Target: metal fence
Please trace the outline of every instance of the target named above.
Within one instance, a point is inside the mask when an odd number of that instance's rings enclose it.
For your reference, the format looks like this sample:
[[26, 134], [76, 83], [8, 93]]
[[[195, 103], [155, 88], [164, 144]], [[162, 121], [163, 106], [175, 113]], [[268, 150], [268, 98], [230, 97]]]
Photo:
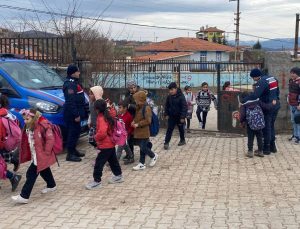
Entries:
[[17, 55], [22, 56], [27, 59], [39, 61], [48, 64], [52, 64], [59, 65], [68, 64], [74, 62], [76, 58], [76, 54], [74, 42], [74, 37], [62, 37], [40, 38], [27, 38], [16, 37], [12, 38], [0, 38], [0, 54], [13, 54]]
[[137, 84], [144, 88], [166, 88], [169, 83], [175, 81], [182, 87], [189, 85], [193, 87], [200, 87], [203, 82], [207, 82], [212, 87], [216, 88], [228, 81], [230, 82], [233, 87], [239, 90], [247, 89], [252, 84], [252, 80], [249, 76], [249, 73], [252, 68], [261, 67], [261, 63], [235, 63], [213, 62], [181, 61], [144, 61], [122, 60], [114, 60], [110, 61], [105, 61], [96, 63], [92, 63], [93, 69], [91, 73], [93, 84], [101, 85], [108, 88], [125, 88], [128, 80], [135, 80]]

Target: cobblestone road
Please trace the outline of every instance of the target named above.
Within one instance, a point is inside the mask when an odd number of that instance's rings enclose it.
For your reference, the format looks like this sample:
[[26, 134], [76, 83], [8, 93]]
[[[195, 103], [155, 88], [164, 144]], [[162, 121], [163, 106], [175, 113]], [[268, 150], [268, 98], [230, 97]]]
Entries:
[[[171, 149], [167, 151], [162, 150], [163, 136], [161, 135], [154, 140], [154, 151], [158, 152], [159, 158], [156, 166], [140, 172], [133, 172], [130, 166], [122, 166], [125, 182], [117, 185], [110, 185], [106, 182], [110, 175], [109, 169], [105, 168], [103, 180], [104, 184], [102, 189], [91, 191], [85, 190], [84, 186], [92, 177], [92, 164], [95, 158], [94, 150], [85, 143], [81, 144], [81, 149], [87, 151], [87, 155], [82, 163], [71, 163], [64, 161], [64, 155], [59, 156], [61, 167], [53, 166], [53, 170], [58, 186], [57, 192], [42, 196], [40, 192], [44, 185], [43, 180], [39, 178], [33, 191], [30, 204], [19, 206], [13, 204], [10, 199], [11, 194], [9, 181], [1, 181], [0, 200], [0, 228], [121, 228], [163, 228], [267, 228], [300, 228], [300, 146], [292, 145], [286, 140], [288, 136], [278, 136], [278, 143], [279, 153], [263, 158], [246, 159], [244, 155], [246, 151], [246, 138], [225, 138], [209, 136], [198, 136], [194, 134], [188, 136], [187, 145], [181, 148], [177, 147], [178, 136], [173, 139]], [[22, 165], [20, 172], [23, 176], [28, 165]]]

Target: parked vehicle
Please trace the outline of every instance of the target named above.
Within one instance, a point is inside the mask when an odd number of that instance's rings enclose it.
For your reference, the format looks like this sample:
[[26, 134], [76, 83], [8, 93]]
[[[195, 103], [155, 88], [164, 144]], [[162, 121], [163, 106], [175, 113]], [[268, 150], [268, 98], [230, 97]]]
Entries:
[[[10, 111], [17, 116], [20, 121], [21, 125], [23, 125], [23, 120], [19, 112], [22, 108], [35, 108], [42, 112], [43, 116], [54, 124], [59, 125], [64, 133], [63, 107], [64, 101], [64, 95], [62, 89], [64, 79], [49, 67], [41, 63], [34, 61], [8, 57], [6, 55], [0, 56], [0, 92], [7, 95], [10, 102]], [[87, 130], [87, 120], [81, 120], [82, 133]], [[89, 109], [88, 97], [85, 93], [86, 101], [86, 109]]]

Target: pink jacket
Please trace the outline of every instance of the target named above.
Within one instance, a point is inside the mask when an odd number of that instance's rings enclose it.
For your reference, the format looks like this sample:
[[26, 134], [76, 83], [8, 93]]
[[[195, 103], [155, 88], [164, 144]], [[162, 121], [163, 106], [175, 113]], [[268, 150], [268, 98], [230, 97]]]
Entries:
[[[51, 126], [48, 120], [43, 117], [40, 117], [35, 126], [34, 131], [34, 144], [36, 152], [37, 164], [37, 173], [47, 168], [56, 163], [56, 158], [54, 153], [52, 150], [54, 143], [54, 138]], [[25, 128], [22, 133], [22, 137], [20, 151], [20, 163], [24, 163], [31, 160], [31, 155], [28, 137]]]
[[98, 114], [97, 121], [97, 126], [96, 131], [97, 131], [94, 138], [95, 138], [97, 144], [97, 148], [100, 149], [107, 149], [114, 148], [115, 146], [115, 145], [112, 141], [110, 135], [109, 137], [109, 133], [112, 134], [112, 130], [110, 130], [108, 122], [105, 119], [103, 115], [104, 114]]

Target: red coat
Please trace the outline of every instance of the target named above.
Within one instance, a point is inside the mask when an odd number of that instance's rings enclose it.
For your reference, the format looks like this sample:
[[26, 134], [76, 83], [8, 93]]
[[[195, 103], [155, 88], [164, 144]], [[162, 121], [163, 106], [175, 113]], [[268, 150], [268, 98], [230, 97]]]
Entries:
[[118, 117], [120, 119], [122, 119], [125, 124], [126, 129], [128, 136], [132, 135], [134, 130], [134, 129], [131, 125], [131, 124], [133, 121], [133, 117], [128, 111], [124, 114], [119, 114]]
[[103, 115], [104, 114], [98, 114], [97, 121], [96, 133], [94, 138], [95, 138], [97, 144], [97, 148], [100, 149], [107, 149], [114, 148], [115, 146], [115, 145], [112, 141], [110, 136], [107, 134], [113, 132], [111, 131], [108, 123], [105, 119]]
[[[50, 124], [48, 120], [43, 117], [40, 117], [35, 126], [34, 131], [34, 144], [36, 153], [37, 165], [37, 173], [47, 168], [56, 163], [56, 159], [55, 155], [52, 151], [54, 143], [54, 137], [52, 129]], [[31, 160], [31, 155], [28, 137], [25, 128], [22, 133], [22, 137], [20, 151], [20, 163], [24, 163]]]

